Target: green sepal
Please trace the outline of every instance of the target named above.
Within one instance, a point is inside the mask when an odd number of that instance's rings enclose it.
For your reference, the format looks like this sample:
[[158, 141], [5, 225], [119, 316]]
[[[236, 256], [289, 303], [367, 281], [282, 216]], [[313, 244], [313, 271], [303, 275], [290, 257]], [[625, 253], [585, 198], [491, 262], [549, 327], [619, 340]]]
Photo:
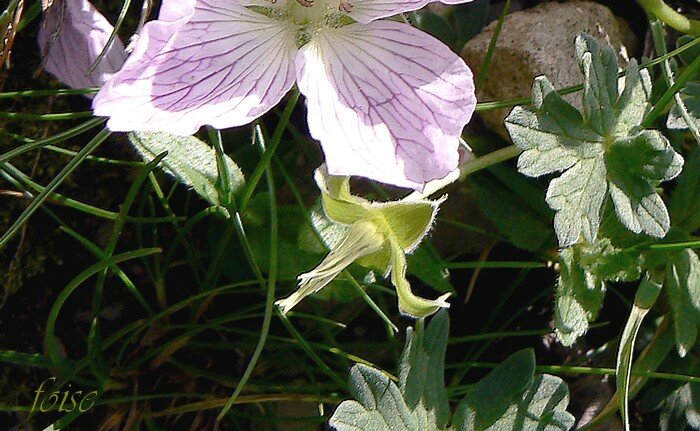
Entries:
[[329, 175], [324, 165], [315, 171], [315, 180], [321, 192], [321, 200], [324, 212], [327, 217], [334, 222], [349, 225], [358, 220], [367, 217], [367, 214], [363, 199], [352, 196], [349, 190], [349, 177], [338, 177]]
[[[407, 267], [406, 254], [412, 252], [427, 234], [432, 225], [439, 207], [445, 198], [434, 200], [411, 198], [388, 202], [372, 202], [351, 194], [348, 177], [330, 176], [324, 164], [315, 172], [315, 178], [321, 193], [321, 201], [325, 215], [330, 222], [341, 225], [349, 225], [348, 230], [325, 228], [335, 237], [336, 245], [323, 241], [331, 250], [327, 256], [315, 269], [299, 276], [300, 283], [297, 291], [277, 303], [284, 314], [307, 296], [319, 291], [333, 280], [337, 275], [354, 262], [367, 267], [377, 269], [385, 276], [390, 276], [392, 283], [397, 289], [399, 308], [402, 313], [417, 318], [424, 317], [450, 305], [445, 300], [450, 293], [441, 296], [435, 300], [430, 300], [414, 295], [406, 278]], [[336, 241], [341, 234], [342, 240]]]
[[411, 289], [410, 284], [406, 278], [407, 266], [406, 257], [402, 249], [394, 242], [390, 242], [391, 258], [391, 280], [396, 289], [398, 298], [399, 310], [403, 314], [419, 318], [428, 316], [443, 308], [448, 308], [450, 304], [445, 301], [451, 294], [451, 292], [446, 293], [434, 300], [425, 299], [414, 294]]
[[335, 222], [348, 225], [362, 219], [370, 219], [376, 222], [380, 231], [388, 238], [394, 239], [403, 249], [407, 253], [413, 251], [431, 227], [440, 204], [444, 201], [445, 197], [437, 200], [402, 200], [386, 202], [372, 202], [351, 194], [348, 177], [329, 176], [327, 169], [323, 166], [316, 171], [315, 178], [321, 193], [324, 212], [329, 219]]

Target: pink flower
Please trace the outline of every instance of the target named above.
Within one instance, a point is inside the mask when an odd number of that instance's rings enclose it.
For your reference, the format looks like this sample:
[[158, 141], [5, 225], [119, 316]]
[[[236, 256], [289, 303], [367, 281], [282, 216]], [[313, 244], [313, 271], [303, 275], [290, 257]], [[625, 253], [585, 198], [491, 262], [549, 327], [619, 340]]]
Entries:
[[86, 0], [66, 0], [56, 1], [44, 12], [44, 19], [39, 29], [38, 40], [44, 63], [44, 69], [72, 88], [86, 88], [99, 87], [123, 65], [126, 57], [121, 40], [115, 39], [105, 55], [91, 74], [86, 74], [106, 44], [113, 30], [112, 25]]
[[[306, 97], [309, 128], [312, 136], [321, 142], [329, 172], [334, 175], [356, 175], [395, 185], [421, 189], [426, 182], [445, 176], [457, 167], [460, 135], [476, 104], [472, 74], [464, 62], [444, 44], [407, 24], [380, 18], [418, 9], [427, 4], [428, 0], [300, 0], [164, 0], [158, 19], [145, 25], [132, 53], [122, 68], [103, 87], [92, 102], [96, 115], [109, 116], [108, 127], [114, 131], [165, 131], [178, 134], [192, 134], [205, 124], [220, 128], [244, 125], [259, 117], [279, 102], [295, 83]], [[444, 3], [460, 3], [471, 0], [449, 0]]]

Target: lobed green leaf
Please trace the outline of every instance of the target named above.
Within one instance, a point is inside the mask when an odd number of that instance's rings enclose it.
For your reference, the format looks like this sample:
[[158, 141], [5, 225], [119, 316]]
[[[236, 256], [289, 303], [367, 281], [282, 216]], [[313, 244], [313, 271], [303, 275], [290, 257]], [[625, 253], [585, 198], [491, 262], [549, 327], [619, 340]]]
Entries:
[[[214, 205], [220, 205], [219, 193], [217, 188], [218, 172], [216, 154], [213, 148], [194, 136], [180, 136], [162, 132], [134, 132], [129, 134], [129, 140], [145, 161], [150, 161], [156, 156], [164, 152], [168, 153], [160, 164], [164, 171], [192, 189], [207, 201]], [[228, 167], [231, 184], [229, 190], [234, 194], [244, 185], [245, 181], [242, 171], [228, 156], [224, 156]]]
[[700, 260], [693, 250], [687, 249], [675, 254], [674, 259], [667, 264], [664, 286], [671, 306], [676, 337], [676, 346], [680, 356], [684, 357], [695, 344], [698, 337], [698, 328], [700, 324]]
[[666, 138], [657, 131], [640, 129], [643, 119], [650, 107], [651, 82], [647, 70], [639, 70], [636, 61], [631, 61], [626, 70], [624, 90], [619, 94], [617, 55], [609, 44], [601, 48], [595, 38], [582, 34], [576, 38], [576, 49], [581, 69], [585, 77], [583, 89], [583, 115], [557, 94], [549, 81], [544, 77], [536, 77], [533, 87], [533, 108], [516, 107], [506, 119], [505, 124], [515, 144], [524, 151], [518, 159], [518, 171], [530, 177], [563, 172], [560, 176], [551, 180], [545, 200], [555, 212], [554, 226], [561, 248], [583, 242], [594, 243], [597, 238], [606, 201], [609, 194], [621, 222], [634, 233], [644, 233], [657, 237], [664, 237], [670, 227], [670, 219], [664, 203], [656, 188], [660, 182], [669, 180], [680, 174], [684, 160], [671, 146]]

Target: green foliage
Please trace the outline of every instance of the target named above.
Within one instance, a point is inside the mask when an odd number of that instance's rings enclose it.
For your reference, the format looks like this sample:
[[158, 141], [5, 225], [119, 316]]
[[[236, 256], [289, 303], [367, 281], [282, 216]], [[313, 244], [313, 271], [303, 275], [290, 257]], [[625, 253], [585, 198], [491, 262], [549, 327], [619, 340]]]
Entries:
[[451, 46], [455, 44], [457, 37], [454, 30], [446, 19], [442, 16], [429, 10], [419, 10], [414, 13], [415, 21], [416, 26], [439, 39], [446, 44]]
[[[301, 173], [322, 155], [306, 136], [303, 115], [291, 115], [299, 94], [295, 91], [283, 110], [275, 108], [255, 125], [254, 145], [238, 145], [249, 141], [246, 128], [209, 133], [215, 151], [197, 138], [145, 133], [129, 137], [149, 166], [144, 175], [163, 157], [162, 169], [215, 206], [226, 206], [232, 217], [217, 217], [223, 208], [202, 208], [179, 188], [162, 191], [158, 182], [130, 189], [126, 199], [120, 199], [140, 162], [112, 159], [114, 152], [94, 152], [110, 132], [103, 130], [93, 140], [81, 134], [105, 123], [99, 118], [62, 132], [53, 120], [86, 118], [91, 112], [67, 112], [82, 102], [75, 96], [95, 90], [35, 90], [30, 78], [39, 58], [14, 55], [14, 69], [0, 95], [14, 112], [1, 112], [8, 149], [2, 156], [3, 198], [9, 206], [0, 219], [11, 228], [3, 255], [16, 256], [8, 273], [28, 275], [27, 257], [46, 259], [35, 238], [45, 242], [44, 226], [77, 238], [46, 261], [61, 272], [39, 280], [40, 285], [5, 305], [7, 327], [0, 337], [8, 347], [41, 352], [41, 334], [46, 334], [43, 355], [2, 350], [0, 385], [6, 394], [0, 410], [32, 429], [128, 428], [166, 429], [172, 424], [199, 430], [219, 417], [222, 428], [241, 429], [275, 424], [286, 415], [276, 408], [290, 401], [307, 429], [326, 420], [316, 413], [316, 405], [338, 403], [346, 382], [340, 375], [358, 350], [377, 363], [401, 347], [385, 314], [387, 293], [363, 264], [391, 274], [400, 297], [411, 294], [406, 274], [414, 274], [430, 288], [455, 293], [446, 268], [481, 262], [445, 262], [429, 244], [417, 245], [432, 226], [439, 201], [368, 202], [331, 178], [324, 202], [333, 222], [317, 206], [309, 213], [306, 207], [317, 194], [310, 184], [297, 184]], [[662, 431], [700, 426], [698, 387], [692, 377], [698, 375], [698, 259], [693, 249], [700, 225], [700, 153], [693, 144], [686, 167], [672, 191], [668, 217], [658, 185], [680, 171], [680, 158], [658, 132], [642, 129], [640, 122], [649, 107], [649, 78], [633, 64], [626, 70], [627, 85], [620, 95], [615, 54], [583, 37], [577, 47], [585, 77], [583, 114], [558, 98], [545, 78], [535, 82], [535, 107], [523, 110], [510, 127], [521, 135], [521, 170], [534, 177], [556, 174], [546, 194], [541, 180], [526, 177], [488, 157], [469, 173], [488, 167], [469, 178], [479, 206], [497, 229], [539, 268], [563, 237], [557, 303], [557, 333], [570, 344], [597, 316], [608, 282], [634, 281], [647, 271], [665, 276], [659, 311], [668, 311], [656, 329], [647, 318], [638, 340], [652, 340], [624, 379], [632, 375], [630, 397], [639, 381], [666, 383], [659, 405]], [[516, 329], [527, 304], [512, 292], [529, 279], [524, 269], [504, 294], [496, 283], [492, 293], [504, 297], [486, 316], [480, 332], [465, 336], [463, 328], [450, 340], [447, 312], [435, 314], [426, 329], [422, 319], [408, 333], [396, 378], [364, 364], [352, 368], [353, 400], [342, 403], [330, 422], [339, 429], [467, 431], [564, 430], [572, 428], [566, 384], [556, 376], [537, 375], [532, 350], [515, 353], [473, 386], [460, 385], [493, 339], [547, 332], [541, 329]], [[297, 276], [320, 262], [329, 250], [337, 250], [358, 218], [381, 231], [384, 251], [341, 270], [321, 293], [339, 299], [362, 297], [385, 319], [388, 338], [360, 305], [324, 307], [322, 316], [309, 311], [274, 316], [273, 300], [296, 287]], [[488, 18], [489, 0], [415, 12], [419, 25], [450, 44], [455, 51], [480, 31]], [[54, 373], [59, 380], [45, 394], [61, 389], [98, 390], [100, 406], [80, 418], [90, 424], [71, 423], [81, 412], [75, 410], [52, 425], [59, 415], [36, 415], [24, 422], [36, 388], [34, 378]], [[95, 207], [75, 200], [71, 182], [85, 190], [76, 168], [95, 163], [115, 167], [116, 187], [96, 187], [101, 194], [77, 194]], [[697, 119], [697, 74], [671, 89], [660, 79], [654, 112], [643, 124], [657, 124], [677, 89]], [[128, 16], [120, 34], [138, 26], [140, 8], [98, 0], [92, 2], [116, 16], [120, 8]], [[470, 344], [466, 360], [446, 366], [444, 353], [448, 342]], [[26, 5], [18, 28], [36, 29], [42, 2]], [[690, 367], [674, 368], [661, 363], [675, 345]], [[555, 369], [568, 374], [599, 374], [607, 369], [563, 365]], [[251, 175], [245, 186], [241, 170], [223, 152], [223, 139], [236, 151], [235, 160]], [[64, 161], [44, 158], [47, 151], [74, 157], [65, 171], [55, 167]], [[622, 335], [627, 357], [620, 365], [631, 365], [634, 336]], [[686, 65], [698, 59], [700, 44], [679, 55]], [[222, 396], [234, 388], [235, 409], [220, 409]], [[513, 101], [479, 102], [478, 111], [517, 104]], [[34, 35], [19, 34], [14, 52], [23, 52]], [[670, 113], [668, 127], [685, 127], [675, 106]], [[474, 289], [491, 286], [487, 269]], [[514, 349], [506, 341], [497, 348], [504, 357]], [[444, 386], [445, 368], [453, 374], [451, 389]], [[497, 75], [485, 62], [480, 78]], [[507, 149], [495, 154], [500, 162], [514, 155]], [[18, 166], [18, 155], [34, 161], [33, 165]], [[33, 224], [28, 216], [40, 209], [43, 217]], [[690, 134], [670, 133], [679, 142]], [[10, 23], [13, 17], [6, 12], [0, 21]], [[454, 284], [462, 288], [468, 280], [461, 277]], [[652, 378], [642, 372], [664, 370]], [[21, 3], [11, 0], [7, 12]]]
[[[696, 59], [700, 56], [700, 45], [696, 44], [685, 50], [678, 55], [678, 56], [685, 65], [689, 65]], [[694, 42], [696, 38], [692, 36], [688, 35], [683, 35], [678, 38], [676, 42], [676, 46], [679, 47]]]
[[[678, 92], [689, 115], [694, 121], [696, 128], [700, 127], [700, 82], [698, 82], [699, 76], [695, 76]], [[677, 103], [674, 103], [667, 118], [666, 126], [670, 129], [689, 129], [688, 125], [681, 112], [681, 110]], [[696, 58], [700, 57], [700, 45], [695, 45], [687, 50], [680, 53], [679, 58], [684, 65], [690, 65]], [[677, 45], [681, 46], [691, 42], [695, 39], [691, 36], [685, 35], [678, 38]]]
[[[619, 225], [619, 221], [613, 216], [604, 218], [603, 231], [615, 239], [615, 243], [608, 237], [601, 236], [592, 244], [581, 243], [561, 250], [559, 259], [560, 267], [560, 274], [557, 285], [557, 299], [555, 305], [555, 320], [556, 332], [561, 342], [567, 346], [573, 344], [579, 336], [584, 335], [588, 328], [588, 323], [595, 319], [604, 299], [607, 282], [633, 282], [641, 277], [643, 269], [650, 261], [645, 259], [645, 254], [637, 247], [644, 238], [631, 233]], [[622, 237], [618, 236], [621, 231]]]
[[[688, 82], [684, 88], [679, 91], [679, 93], [688, 112], [695, 123], [696, 127], [700, 127], [700, 82]], [[674, 105], [668, 114], [666, 126], [670, 129], [688, 129], [688, 125], [686, 121], [683, 117], [680, 109], [676, 103]]]
[[398, 387], [385, 373], [363, 364], [354, 365], [350, 374], [351, 393], [356, 400], [345, 401], [339, 405], [328, 424], [339, 431], [421, 430], [428, 431], [454, 430], [459, 431], [488, 431], [525, 430], [566, 431], [574, 426], [574, 417], [565, 411], [568, 404], [568, 388], [560, 378], [548, 375], [535, 375], [535, 358], [532, 350], [523, 350], [511, 356], [470, 388], [458, 406], [449, 428], [449, 406], [444, 383], [444, 363], [449, 327], [447, 311], [440, 311], [432, 320], [424, 332], [420, 321], [415, 331], [408, 329], [406, 345], [400, 364], [400, 375]]
[[676, 187], [671, 197], [669, 206], [675, 225], [690, 233], [700, 229], [700, 150], [696, 148], [687, 158], [686, 166], [682, 174], [679, 176]]
[[[642, 252], [632, 245], [624, 248], [616, 247], [608, 237], [599, 237], [594, 244], [581, 243], [561, 250], [559, 259], [560, 271], [557, 286], [557, 299], [555, 305], [555, 324], [558, 337], [562, 344], [569, 346], [587, 331], [589, 322], [595, 319], [602, 304], [606, 289], [606, 282], [635, 281], [641, 277], [644, 260]], [[612, 220], [615, 225], [618, 220]], [[611, 229], [606, 229], [609, 234]]]
[[595, 318], [604, 298], [605, 286], [603, 279], [592, 273], [585, 267], [581, 265], [581, 250], [577, 247], [571, 247], [560, 251], [560, 273], [557, 290], [557, 297], [555, 305], [555, 323], [557, 335], [562, 344], [569, 346], [573, 344], [577, 338], [584, 334], [588, 328], [588, 322]]
[[629, 431], [629, 409], [630, 383], [633, 355], [636, 339], [643, 320], [655, 302], [661, 289], [661, 285], [647, 276], [642, 280], [636, 294], [633, 306], [625, 326], [621, 335], [616, 362], [616, 383], [617, 389], [620, 394], [619, 400], [621, 416], [625, 429]]
[[484, 172], [470, 177], [470, 183], [475, 193], [478, 205], [484, 214], [512, 244], [522, 249], [532, 251], [542, 251], [552, 248], [556, 245], [556, 240], [550, 228], [553, 215], [551, 210], [544, 201], [544, 189], [533, 180], [522, 176], [504, 166], [497, 165]]
[[518, 400], [529, 386], [533, 378], [535, 370], [535, 360], [534, 353], [530, 350], [523, 350], [510, 357], [481, 380], [472, 386], [458, 406], [454, 420], [464, 429], [485, 429], [496, 422], [503, 416], [510, 405]]
[[[155, 156], [167, 151], [167, 155], [160, 164], [163, 170], [187, 186], [213, 205], [220, 205], [219, 192], [217, 186], [217, 181], [219, 177], [216, 156], [216, 152], [204, 142], [193, 136], [180, 136], [162, 132], [136, 132], [128, 134], [129, 140], [146, 162], [151, 161]], [[245, 180], [239, 167], [228, 156], [224, 156], [228, 167], [230, 182], [230, 189], [233, 194], [244, 185]]]
[[545, 200], [555, 212], [554, 227], [562, 247], [567, 247], [582, 241], [593, 242], [597, 239], [606, 197], [610, 196], [620, 221], [631, 231], [663, 238], [670, 226], [668, 212], [656, 189], [659, 183], [671, 179], [681, 172], [683, 161], [660, 132], [641, 128], [643, 118], [648, 109], [651, 85], [647, 70], [639, 70], [636, 62], [631, 61], [627, 68], [624, 90], [619, 92], [617, 75], [618, 65], [616, 53], [609, 45], [601, 49], [594, 38], [581, 34], [576, 41], [576, 51], [584, 77], [582, 114], [558, 95], [546, 77], [537, 78], [533, 86], [533, 108], [515, 107], [506, 120], [506, 126], [515, 144], [524, 150], [518, 161], [518, 170], [529, 177], [564, 172], [550, 182]]
[[454, 7], [453, 17], [456, 35], [457, 35], [456, 47], [458, 52], [461, 50], [465, 43], [475, 36], [480, 33], [483, 28], [488, 22], [490, 4], [490, 0], [475, 0], [468, 3], [456, 5]]
[[408, 268], [407, 269], [408, 273], [416, 277], [424, 283], [441, 292], [449, 292], [456, 293], [456, 289], [452, 284], [450, 280], [450, 272], [444, 267], [445, 263], [432, 253], [425, 247], [420, 247], [407, 257]]
[[339, 405], [329, 423], [333, 427], [339, 431], [351, 430], [376, 431], [392, 430], [403, 431], [435, 431], [444, 430], [449, 420], [449, 407], [444, 382], [444, 363], [449, 327], [448, 313], [443, 311], [435, 315], [426, 330], [422, 330], [422, 320], [415, 331], [409, 328], [405, 347], [400, 364], [399, 387], [380, 371], [362, 364], [354, 365], [350, 373], [350, 389], [355, 400], [345, 401]]
[[589, 272], [594, 276], [602, 280], [615, 282], [622, 281], [629, 282], [634, 281], [640, 278], [642, 273], [642, 253], [637, 249], [633, 247], [623, 248], [617, 248], [609, 238], [600, 238], [595, 244], [577, 246], [581, 249], [580, 264], [586, 267]]
[[[696, 430], [700, 429], [700, 383], [666, 380], [668, 381], [658, 381], [655, 385], [647, 387], [640, 399], [639, 407], [642, 412], [659, 411], [659, 431], [673, 431], [691, 429]], [[683, 358], [673, 354], [668, 357], [660, 367], [664, 370], [682, 375], [697, 376], [700, 372], [700, 353], [696, 348]]]
[[667, 265], [664, 285], [673, 314], [673, 318], [676, 337], [676, 346], [679, 354], [682, 358], [695, 345], [698, 335], [698, 328], [700, 324], [700, 260], [694, 251], [687, 249], [680, 252], [674, 253], [673, 257]]
[[421, 29], [439, 39], [447, 45], [452, 47], [457, 53], [461, 50], [465, 43], [480, 32], [487, 23], [489, 8], [489, 0], [476, 0], [469, 3], [457, 5], [445, 10], [436, 9], [421, 9], [410, 14], [414, 24]]
[[[278, 255], [282, 257], [277, 266], [278, 276], [282, 279], [293, 280], [302, 272], [315, 265], [326, 251], [318, 245], [314, 248], [310, 247], [311, 242], [318, 244], [316, 238], [307, 238], [305, 234], [301, 241], [302, 233], [308, 232], [301, 227], [305, 225], [304, 217], [296, 207], [281, 206], [277, 208], [278, 216], [285, 221], [286, 229], [281, 230], [277, 239]], [[267, 273], [270, 269], [270, 252], [271, 246], [269, 196], [265, 193], [261, 193], [252, 198], [243, 217], [245, 224], [251, 252], [261, 269]], [[223, 254], [226, 264], [222, 266], [222, 272], [228, 276], [230, 280], [240, 279], [241, 275], [250, 272], [246, 265], [244, 253], [235, 234], [229, 224], [224, 219], [210, 224], [209, 233], [209, 243], [213, 255], [215, 255], [222, 239], [229, 238], [225, 243]]]
[[670, 220], [665, 204], [655, 189], [659, 183], [672, 179], [682, 171], [683, 159], [670, 146], [666, 138], [657, 131], [644, 130], [627, 140], [618, 140], [608, 151], [605, 156], [611, 197], [620, 219], [627, 228], [636, 233], [643, 232], [656, 237], [663, 237], [670, 229]]
[[[440, 430], [448, 424], [450, 413], [447, 393], [444, 383], [444, 369], [445, 357], [450, 325], [448, 312], [444, 311], [437, 314], [431, 321], [426, 330], [408, 328], [405, 347], [399, 364], [399, 386], [408, 406], [415, 410], [420, 404], [433, 417], [437, 426]], [[424, 325], [421, 320], [418, 325]]]
[[414, 411], [410, 410], [396, 384], [380, 371], [363, 364], [356, 364], [350, 372], [351, 393], [357, 401], [344, 401], [336, 410], [329, 423], [338, 431], [382, 431], [386, 430], [407, 431], [440, 431], [434, 420], [430, 421], [426, 411], [420, 406]]
[[479, 427], [474, 424], [475, 413], [467, 409], [463, 412], [458, 409], [455, 425], [459, 431], [508, 431], [512, 430], [531, 431], [565, 431], [572, 428], [575, 421], [573, 416], [565, 411], [568, 404], [568, 389], [563, 380], [554, 376], [545, 374], [534, 376], [524, 393], [508, 406], [502, 415], [495, 422]]
[[661, 431], [669, 431], [682, 430], [688, 425], [695, 430], [700, 429], [700, 384], [686, 383], [678, 388], [670, 394], [664, 403], [664, 407], [659, 418], [659, 423]]

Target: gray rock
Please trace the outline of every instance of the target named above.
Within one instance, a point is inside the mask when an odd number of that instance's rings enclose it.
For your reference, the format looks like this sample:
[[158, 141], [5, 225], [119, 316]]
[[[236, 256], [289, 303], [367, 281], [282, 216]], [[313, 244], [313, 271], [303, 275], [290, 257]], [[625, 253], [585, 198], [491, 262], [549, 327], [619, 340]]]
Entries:
[[[574, 40], [579, 33], [584, 32], [597, 37], [601, 43], [608, 39], [618, 52], [623, 45], [630, 54], [636, 47], [636, 38], [626, 23], [616, 18], [606, 6], [588, 1], [574, 1], [563, 3], [543, 3], [533, 8], [508, 14], [505, 20], [485, 80], [477, 92], [479, 101], [500, 101], [530, 96], [532, 81], [537, 76], [546, 75], [557, 89], [581, 83], [583, 78], [575, 57]], [[492, 21], [482, 32], [467, 43], [462, 52], [462, 56], [476, 74], [483, 63], [497, 23]], [[510, 108], [478, 113], [488, 127], [508, 139], [503, 121], [511, 109]], [[579, 93], [566, 96], [568, 101], [580, 108]]]

